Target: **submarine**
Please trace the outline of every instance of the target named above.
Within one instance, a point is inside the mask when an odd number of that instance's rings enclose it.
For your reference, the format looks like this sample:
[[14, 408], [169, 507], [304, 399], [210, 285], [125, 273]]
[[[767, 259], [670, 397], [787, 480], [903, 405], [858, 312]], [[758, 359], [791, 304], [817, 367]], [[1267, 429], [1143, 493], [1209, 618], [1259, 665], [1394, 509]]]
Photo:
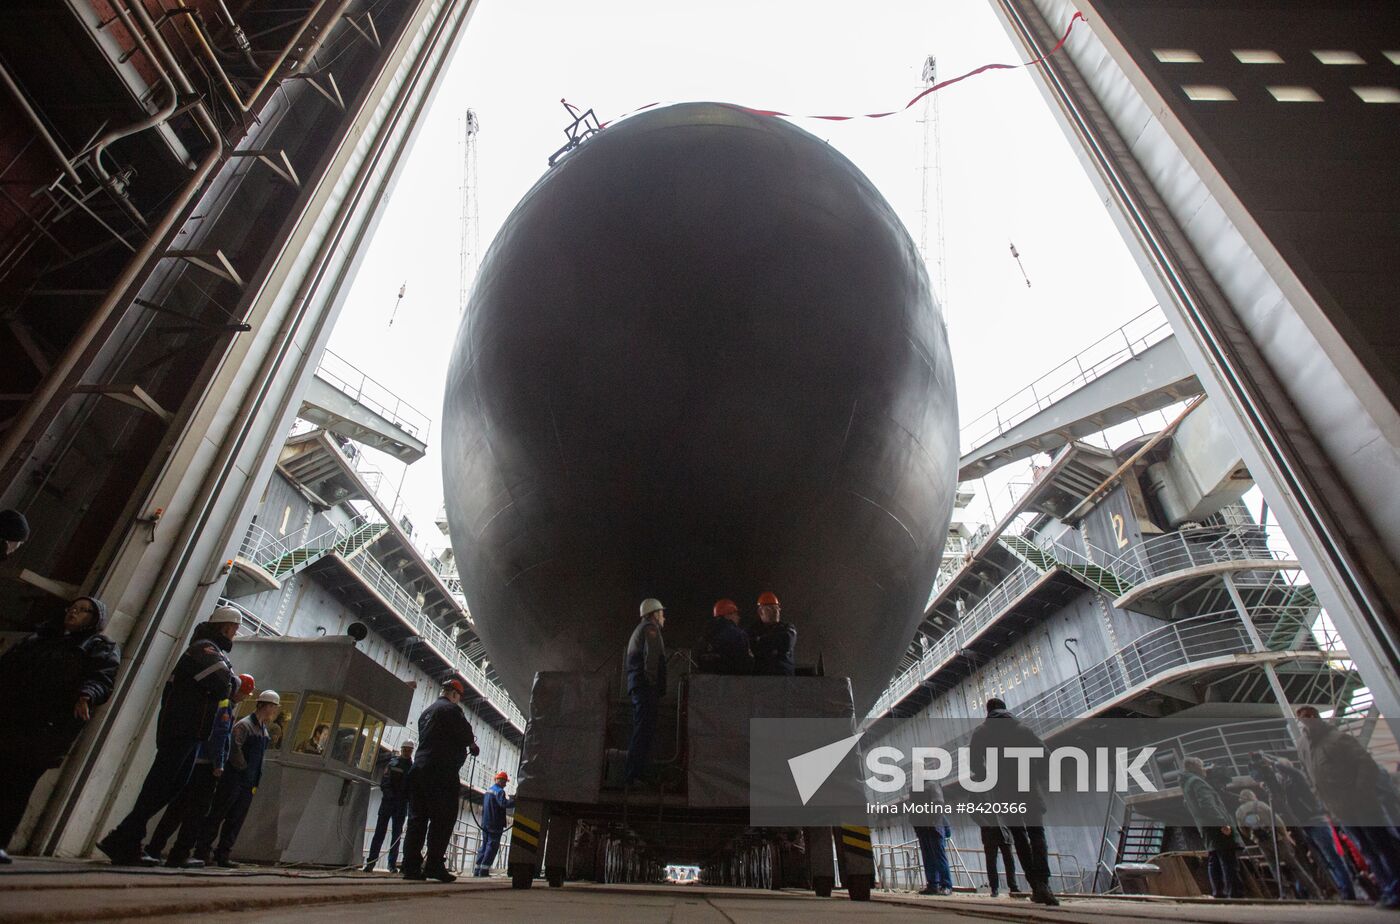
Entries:
[[666, 641], [671, 649], [691, 646], [718, 598], [733, 598], [750, 615], [759, 592], [772, 591], [798, 631], [797, 660], [851, 680], [857, 709], [865, 710], [887, 683], [920, 622], [944, 547], [955, 487], [958, 443], [955, 385], [945, 325], [917, 248], [891, 206], [854, 164], [825, 142], [785, 120], [718, 103], [687, 103], [649, 110], [598, 131], [544, 174], [514, 209], [490, 245], [457, 332], [444, 397], [442, 452], [447, 519], [468, 606], [498, 676], [516, 701], [527, 702], [536, 671], [619, 672], [641, 599], [656, 596], [667, 606]]

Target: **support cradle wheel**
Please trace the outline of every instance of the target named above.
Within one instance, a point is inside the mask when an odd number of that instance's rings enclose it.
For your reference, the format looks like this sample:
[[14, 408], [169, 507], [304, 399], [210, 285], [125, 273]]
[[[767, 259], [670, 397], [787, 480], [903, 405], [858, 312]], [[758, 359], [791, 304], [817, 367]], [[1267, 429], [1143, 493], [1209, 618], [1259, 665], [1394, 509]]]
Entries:
[[863, 875], [852, 875], [847, 878], [846, 884], [849, 896], [852, 901], [866, 902], [870, 900], [873, 883], [873, 875], [867, 874]]
[[531, 887], [534, 878], [532, 870], [527, 865], [517, 865], [510, 868], [511, 886], [515, 889], [527, 889]]
[[552, 888], [561, 888], [564, 882], [564, 870], [561, 868], [547, 868], [545, 873], [548, 885]]
[[830, 898], [834, 887], [834, 879], [831, 877], [822, 877], [813, 877], [813, 888], [816, 895], [823, 898]]

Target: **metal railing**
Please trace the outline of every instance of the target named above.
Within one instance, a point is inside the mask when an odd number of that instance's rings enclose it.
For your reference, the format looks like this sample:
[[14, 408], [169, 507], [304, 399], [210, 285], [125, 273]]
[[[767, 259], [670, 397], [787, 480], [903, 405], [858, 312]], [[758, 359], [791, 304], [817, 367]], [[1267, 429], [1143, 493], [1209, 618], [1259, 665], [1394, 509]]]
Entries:
[[1294, 557], [1280, 528], [1273, 525], [1248, 524], [1237, 526], [1202, 527], [1180, 530], [1147, 539], [1106, 560], [1101, 565], [1129, 583], [1140, 584], [1155, 578], [1204, 566], [1245, 561], [1289, 561]]
[[[877, 878], [883, 891], [918, 891], [927, 885], [919, 845], [915, 839], [896, 845], [875, 845]], [[985, 854], [981, 848], [957, 847], [950, 838], [945, 844], [954, 888], [968, 888], [977, 890], [987, 885]], [[1047, 856], [1050, 862], [1052, 888], [1060, 892], [1082, 891], [1087, 874], [1075, 855], [1048, 851]], [[1005, 883], [1005, 870], [1001, 877]]]
[[1027, 563], [1022, 563], [963, 615], [962, 621], [927, 649], [916, 662], [891, 681], [869, 713], [872, 717], [881, 715], [954, 659], [968, 642], [1003, 614], [1012, 602], [1045, 577], [1047, 573]]
[[[476, 855], [481, 843], [481, 832], [473, 820], [458, 817], [449, 841], [445, 865], [452, 871], [466, 875], [473, 875]], [[490, 868], [493, 873], [502, 873], [506, 871], [509, 851], [510, 835], [509, 829], [502, 837], [497, 855]], [[375, 825], [369, 825], [365, 829], [361, 847], [362, 863], [368, 859], [368, 846], [373, 836]], [[392, 831], [390, 831], [382, 848], [382, 853], [387, 854]]]
[[285, 537], [280, 537], [255, 523], [251, 523], [238, 552], [238, 557], [250, 562], [260, 565], [277, 560], [290, 553], [295, 546], [289, 545]]
[[426, 441], [430, 431], [431, 419], [406, 402], [385, 386], [373, 379], [343, 358], [327, 349], [323, 353], [315, 375], [320, 379], [415, 437]]
[[1155, 344], [1172, 336], [1172, 332], [1159, 307], [1155, 305], [1021, 389], [960, 429], [960, 454], [964, 455], [1007, 431], [1047, 407], [1133, 358]]
[[371, 554], [367, 553], [345, 561], [372, 587], [384, 598], [401, 618], [445, 661], [450, 665], [520, 731], [525, 729], [525, 716], [504, 691], [489, 679], [481, 668], [463, 655], [447, 631], [432, 621], [422, 610], [417, 603]]
[[282, 634], [251, 611], [229, 598], [220, 597], [217, 601], [217, 606], [234, 608], [241, 616], [240, 634], [247, 636], [266, 637], [278, 637]]

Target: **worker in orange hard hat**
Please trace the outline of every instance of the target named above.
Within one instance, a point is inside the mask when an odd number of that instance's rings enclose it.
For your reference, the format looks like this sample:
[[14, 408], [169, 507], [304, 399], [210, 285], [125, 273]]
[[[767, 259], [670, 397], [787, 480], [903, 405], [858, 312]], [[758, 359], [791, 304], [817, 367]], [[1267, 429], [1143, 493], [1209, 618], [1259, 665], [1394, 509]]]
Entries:
[[713, 614], [703, 632], [695, 651], [695, 658], [698, 671], [705, 673], [737, 675], [753, 673], [754, 658], [750, 648], [748, 635], [739, 627], [739, 607], [731, 599], [721, 599], [714, 605]]
[[482, 808], [482, 840], [476, 856], [474, 874], [479, 877], [489, 876], [498, 851], [501, 837], [505, 828], [507, 811], [515, 806], [515, 799], [506, 794], [503, 786], [510, 781], [507, 771], [501, 770], [495, 774], [493, 785], [487, 789], [483, 795]]
[[794, 626], [781, 620], [781, 609], [778, 597], [773, 592], [765, 591], [757, 598], [759, 623], [751, 633], [751, 647], [754, 659], [754, 674], [790, 676], [795, 675], [795, 647], [797, 632]]
[[423, 711], [418, 719], [418, 744], [407, 780], [409, 808], [404, 837], [402, 873], [406, 880], [434, 879], [451, 883], [456, 878], [446, 867], [446, 850], [458, 815], [459, 773], [468, 753], [477, 757], [480, 751], [461, 705], [467, 688], [461, 678], [453, 676], [443, 682], [441, 697]]

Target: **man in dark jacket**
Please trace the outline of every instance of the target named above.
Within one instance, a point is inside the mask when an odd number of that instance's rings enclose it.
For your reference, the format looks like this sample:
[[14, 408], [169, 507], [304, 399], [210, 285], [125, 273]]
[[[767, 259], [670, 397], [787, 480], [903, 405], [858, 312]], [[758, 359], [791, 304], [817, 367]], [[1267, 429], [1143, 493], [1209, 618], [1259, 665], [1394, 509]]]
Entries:
[[752, 635], [752, 648], [755, 662], [754, 673], [761, 675], [790, 676], [795, 675], [795, 647], [797, 631], [793, 625], [781, 621], [780, 603], [776, 595], [770, 592], [763, 592], [758, 599], [758, 614], [760, 623]]
[[753, 673], [754, 656], [750, 650], [748, 635], [739, 627], [739, 609], [732, 600], [722, 599], [714, 605], [713, 615], [705, 629], [696, 650], [696, 664], [700, 672], [716, 674], [740, 675]]
[[191, 778], [199, 747], [212, 733], [220, 702], [233, 696], [240, 682], [227, 656], [242, 620], [238, 611], [230, 607], [218, 607], [209, 619], [196, 627], [190, 645], [180, 657], [163, 691], [157, 725], [157, 752], [131, 811], [113, 831], [95, 845], [117, 865], [153, 865], [159, 861], [145, 854], [142, 847], [150, 819], [168, 805]]
[[392, 839], [388, 853], [388, 869], [391, 874], [399, 872], [397, 862], [401, 837], [408, 809], [408, 774], [412, 766], [415, 743], [410, 740], [403, 742], [399, 754], [389, 758], [380, 782], [381, 794], [376, 826], [371, 842], [367, 860], [363, 868], [364, 873], [372, 871], [379, 857], [381, 848], [388, 829], [392, 826]]
[[408, 779], [409, 807], [404, 846], [403, 877], [409, 880], [434, 879], [445, 882], [454, 882], [456, 877], [446, 868], [446, 849], [457, 818], [460, 789], [459, 773], [469, 751], [474, 757], [480, 753], [472, 729], [460, 705], [466, 690], [464, 682], [455, 677], [445, 681], [441, 697], [423, 711], [418, 721], [419, 743]]
[[1382, 893], [1378, 906], [1391, 909], [1400, 908], [1400, 841], [1382, 804], [1391, 781], [1361, 742], [1323, 719], [1314, 707], [1304, 706], [1295, 711], [1306, 737], [1300, 744], [1300, 756], [1319, 798], [1336, 824], [1354, 841], [1364, 857]]
[[4, 561], [14, 555], [18, 550], [30, 537], [30, 529], [26, 518], [19, 510], [7, 509], [0, 512], [0, 561]]
[[1046, 841], [1042, 822], [1045, 810], [1044, 797], [1047, 757], [1029, 760], [1029, 790], [1022, 790], [1018, 784], [1019, 759], [1006, 754], [1007, 748], [1039, 748], [1043, 755], [1049, 755], [1044, 742], [1009, 712], [1001, 698], [991, 698], [986, 703], [987, 718], [974, 732], [970, 741], [970, 767], [974, 779], [985, 780], [989, 772], [996, 773], [996, 784], [984, 797], [990, 802], [1024, 803], [1026, 812], [1006, 815], [1002, 822], [1011, 836], [1019, 862], [1031, 887], [1033, 901], [1052, 906], [1060, 904], [1049, 887], [1050, 871]]
[[263, 763], [270, 738], [269, 727], [281, 706], [280, 695], [270, 689], [259, 694], [254, 711], [234, 724], [230, 737], [226, 771], [220, 778], [209, 813], [204, 819], [194, 851], [195, 859], [227, 869], [238, 868], [230, 856], [261, 779]]
[[1327, 870], [1341, 898], [1348, 901], [1355, 900], [1355, 887], [1348, 867], [1336, 848], [1330, 823], [1306, 776], [1290, 760], [1263, 753], [1250, 754], [1250, 775], [1269, 791], [1272, 804], [1276, 806], [1283, 822], [1302, 829], [1307, 847], [1311, 849], [1320, 866]]
[[146, 848], [147, 855], [159, 857], [170, 837], [179, 833], [169, 855], [165, 857], [165, 865], [174, 868], [199, 868], [205, 865], [202, 860], [191, 858], [191, 853], [213, 803], [219, 782], [226, 768], [236, 707], [239, 702], [251, 695], [255, 687], [255, 679], [250, 675], [241, 673], [239, 687], [234, 696], [220, 703], [210, 738], [201, 744], [189, 782], [166, 808]]
[[1244, 894], [1239, 865], [1238, 852], [1240, 845], [1234, 834], [1233, 816], [1226, 807], [1218, 791], [1207, 781], [1205, 766], [1199, 758], [1189, 757], [1183, 760], [1181, 786], [1184, 803], [1196, 825], [1208, 852], [1208, 872], [1213, 898], [1242, 898]]
[[94, 711], [110, 698], [120, 658], [119, 647], [102, 633], [108, 618], [106, 606], [94, 597], [79, 597], [68, 606], [61, 620], [54, 620], [9, 648], [0, 659], [0, 864], [11, 862], [5, 850], [20, 822], [37, 782], [45, 771], [60, 764]]
[[665, 608], [656, 598], [648, 598], [640, 605], [640, 621], [630, 637], [625, 656], [627, 685], [633, 708], [633, 727], [623, 779], [629, 785], [640, 781], [650, 762], [650, 755], [655, 735], [660, 700], [664, 695], [667, 684], [667, 668], [665, 646], [662, 631], [665, 621]]
[[503, 770], [495, 774], [493, 785], [487, 789], [483, 797], [481, 826], [482, 840], [476, 856], [474, 874], [479, 877], [490, 876], [490, 869], [495, 860], [506, 824], [507, 812], [515, 806], [515, 799], [506, 794], [504, 787], [509, 781], [508, 773]]

